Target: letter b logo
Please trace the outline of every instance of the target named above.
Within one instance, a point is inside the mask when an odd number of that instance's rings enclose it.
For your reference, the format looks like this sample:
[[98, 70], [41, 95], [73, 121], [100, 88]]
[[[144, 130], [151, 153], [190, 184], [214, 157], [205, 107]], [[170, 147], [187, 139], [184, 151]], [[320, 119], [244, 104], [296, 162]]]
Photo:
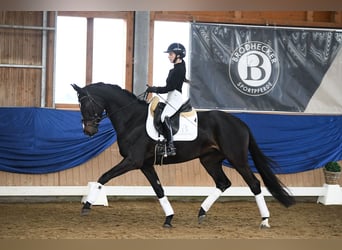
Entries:
[[[264, 60], [262, 56], [256, 53], [254, 53], [247, 56], [247, 63], [246, 68], [247, 66], [247, 76], [245, 80], [261, 80], [265, 78], [266, 74], [266, 72], [264, 68], [263, 69], [263, 64]], [[256, 77], [256, 79], [253, 78]]]
[[244, 94], [252, 96], [258, 96], [266, 94], [272, 90], [278, 80], [279, 72], [279, 63], [276, 54], [270, 46], [258, 41], [250, 41], [250, 42], [242, 44], [233, 52], [233, 55], [237, 54], [238, 60], [230, 60], [229, 67], [229, 75], [232, 83], [237, 90]]
[[238, 73], [243, 81], [250, 86], [256, 87], [260, 86], [264, 84], [269, 80], [271, 73], [272, 68], [271, 64], [266, 55], [258, 51], [252, 51], [244, 54], [240, 59], [238, 63]]

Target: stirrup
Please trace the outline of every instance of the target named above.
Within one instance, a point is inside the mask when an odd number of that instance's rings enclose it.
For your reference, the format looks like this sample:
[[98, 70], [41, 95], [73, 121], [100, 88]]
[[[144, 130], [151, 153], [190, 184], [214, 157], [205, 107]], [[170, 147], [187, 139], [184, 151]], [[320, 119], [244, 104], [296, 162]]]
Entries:
[[176, 154], [176, 148], [172, 145], [168, 145], [167, 148], [166, 152], [167, 150], [167, 156], [175, 156]]
[[163, 146], [164, 148], [164, 155], [162, 156], [166, 157], [171, 156], [175, 156], [176, 154], [176, 149], [172, 143], [171, 145], [169, 144], [165, 141]]

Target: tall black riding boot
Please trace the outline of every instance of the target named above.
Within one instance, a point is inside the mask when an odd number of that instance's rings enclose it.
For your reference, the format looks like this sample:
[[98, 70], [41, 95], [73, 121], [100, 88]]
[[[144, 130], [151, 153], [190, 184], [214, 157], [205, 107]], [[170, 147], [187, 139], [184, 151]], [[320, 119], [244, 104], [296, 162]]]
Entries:
[[167, 142], [167, 156], [172, 156], [176, 155], [176, 149], [173, 143], [172, 127], [171, 126], [170, 118], [166, 116], [164, 121], [163, 124], [163, 128], [164, 136]]

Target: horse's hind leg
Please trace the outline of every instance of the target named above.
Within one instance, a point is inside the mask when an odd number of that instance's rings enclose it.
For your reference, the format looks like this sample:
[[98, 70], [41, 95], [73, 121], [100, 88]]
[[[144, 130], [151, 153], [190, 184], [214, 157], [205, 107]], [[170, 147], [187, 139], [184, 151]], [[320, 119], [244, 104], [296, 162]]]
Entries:
[[268, 209], [263, 195], [261, 191], [260, 182], [256, 177], [255, 177], [246, 160], [245, 164], [236, 165], [233, 163], [234, 166], [240, 166], [235, 168], [239, 173], [248, 185], [253, 194], [254, 194], [257, 205], [262, 218], [262, 221], [260, 225], [260, 228], [269, 228], [270, 226], [268, 222], [268, 221], [270, 214]]
[[213, 179], [216, 185], [216, 189], [202, 202], [201, 207], [199, 211], [198, 218], [198, 222], [201, 223], [204, 219], [206, 215], [210, 208], [214, 203], [221, 195], [225, 190], [231, 186], [231, 183], [225, 174], [222, 168], [222, 162], [224, 158], [219, 152], [213, 152], [213, 153], [202, 156], [200, 159], [201, 164], [203, 165], [208, 173]]

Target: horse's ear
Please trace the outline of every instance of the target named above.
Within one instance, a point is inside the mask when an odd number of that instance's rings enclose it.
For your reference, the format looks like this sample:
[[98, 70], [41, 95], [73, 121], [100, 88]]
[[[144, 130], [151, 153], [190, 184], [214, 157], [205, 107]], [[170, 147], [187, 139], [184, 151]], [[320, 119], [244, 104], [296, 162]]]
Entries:
[[74, 89], [75, 90], [78, 92], [80, 92], [81, 88], [77, 85], [75, 84], [71, 84], [71, 85]]

